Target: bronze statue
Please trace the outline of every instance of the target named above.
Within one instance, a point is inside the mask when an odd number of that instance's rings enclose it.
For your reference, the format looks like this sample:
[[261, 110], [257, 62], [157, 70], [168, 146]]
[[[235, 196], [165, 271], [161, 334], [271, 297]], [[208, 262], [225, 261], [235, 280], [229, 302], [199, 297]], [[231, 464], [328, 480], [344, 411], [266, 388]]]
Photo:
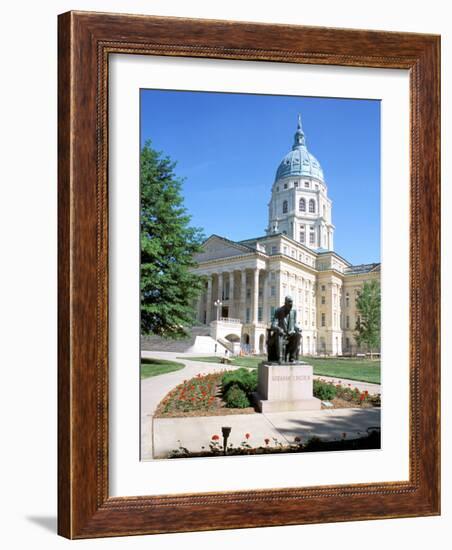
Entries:
[[267, 341], [268, 361], [281, 363], [298, 361], [301, 336], [301, 330], [296, 321], [296, 311], [293, 307], [293, 300], [290, 296], [286, 296], [284, 305], [276, 309], [270, 329], [267, 329]]

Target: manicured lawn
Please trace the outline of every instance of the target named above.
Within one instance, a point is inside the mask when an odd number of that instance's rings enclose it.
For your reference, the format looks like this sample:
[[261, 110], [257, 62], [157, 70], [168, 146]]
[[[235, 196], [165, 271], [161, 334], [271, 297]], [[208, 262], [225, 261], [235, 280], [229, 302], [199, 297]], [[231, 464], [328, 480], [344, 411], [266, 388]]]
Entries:
[[[265, 356], [245, 356], [243, 357], [235, 357], [231, 359], [231, 364], [237, 366], [252, 368], [257, 368], [258, 364], [264, 360], [265, 360]], [[221, 357], [219, 356], [202, 356], [200, 357], [184, 357], [184, 359], [192, 361], [196, 361], [212, 363], [220, 363]]]
[[[319, 375], [328, 376], [372, 383], [380, 384], [380, 361], [374, 361], [348, 358], [344, 359], [334, 358], [323, 358], [303, 357], [301, 359], [314, 366], [314, 374]], [[261, 361], [266, 358], [262, 356], [238, 357], [232, 359], [232, 365], [256, 368]], [[205, 357], [186, 357], [184, 359], [214, 363], [220, 363], [220, 357], [217, 356]]]
[[313, 365], [314, 369], [314, 374], [319, 375], [328, 376], [372, 383], [380, 384], [380, 361], [374, 361], [348, 358], [344, 359], [333, 358], [329, 359], [325, 358], [312, 358], [304, 357], [303, 360]]
[[182, 363], [160, 359], [146, 358], [141, 358], [141, 379], [143, 379], [183, 369], [186, 366]]

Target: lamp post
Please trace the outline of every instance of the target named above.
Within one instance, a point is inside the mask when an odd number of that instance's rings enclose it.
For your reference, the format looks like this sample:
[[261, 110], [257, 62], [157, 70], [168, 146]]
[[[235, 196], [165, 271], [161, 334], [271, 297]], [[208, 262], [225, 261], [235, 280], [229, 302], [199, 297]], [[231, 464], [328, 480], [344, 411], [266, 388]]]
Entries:
[[229, 436], [231, 432], [231, 427], [222, 427], [223, 443], [223, 452], [225, 456], [227, 453], [227, 444]]
[[219, 321], [220, 313], [220, 307], [222, 306], [222, 302], [218, 299], [214, 302], [214, 305], [217, 309], [217, 313], [216, 318], [217, 316], [217, 322]]
[[216, 306], [216, 317], [217, 323], [215, 335], [215, 354], [217, 351], [217, 346], [218, 338], [217, 340], [218, 330], [218, 324], [220, 316], [220, 308], [222, 305], [222, 303], [220, 299], [217, 299], [214, 303], [215, 308]]

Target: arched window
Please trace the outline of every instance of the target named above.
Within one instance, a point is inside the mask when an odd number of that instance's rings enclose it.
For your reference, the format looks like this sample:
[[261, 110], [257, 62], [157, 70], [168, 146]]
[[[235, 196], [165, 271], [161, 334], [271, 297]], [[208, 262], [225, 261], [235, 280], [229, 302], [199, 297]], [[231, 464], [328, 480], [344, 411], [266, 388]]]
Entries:
[[285, 199], [285, 201], [283, 201], [283, 205], [282, 210], [283, 213], [287, 213], [288, 211], [288, 203]]
[[299, 203], [299, 211], [305, 212], [306, 210], [306, 202], [304, 198], [300, 198]]
[[315, 201], [312, 199], [310, 199], [309, 202], [309, 212], [311, 213], [315, 213]]

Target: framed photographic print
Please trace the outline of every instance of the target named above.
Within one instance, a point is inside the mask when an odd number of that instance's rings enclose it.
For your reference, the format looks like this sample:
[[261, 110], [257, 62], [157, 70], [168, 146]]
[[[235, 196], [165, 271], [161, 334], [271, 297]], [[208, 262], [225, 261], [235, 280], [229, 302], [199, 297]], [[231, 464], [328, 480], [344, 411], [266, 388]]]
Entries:
[[59, 534], [74, 538], [296, 524], [439, 514], [439, 36], [111, 14], [69, 12], [59, 17]]

